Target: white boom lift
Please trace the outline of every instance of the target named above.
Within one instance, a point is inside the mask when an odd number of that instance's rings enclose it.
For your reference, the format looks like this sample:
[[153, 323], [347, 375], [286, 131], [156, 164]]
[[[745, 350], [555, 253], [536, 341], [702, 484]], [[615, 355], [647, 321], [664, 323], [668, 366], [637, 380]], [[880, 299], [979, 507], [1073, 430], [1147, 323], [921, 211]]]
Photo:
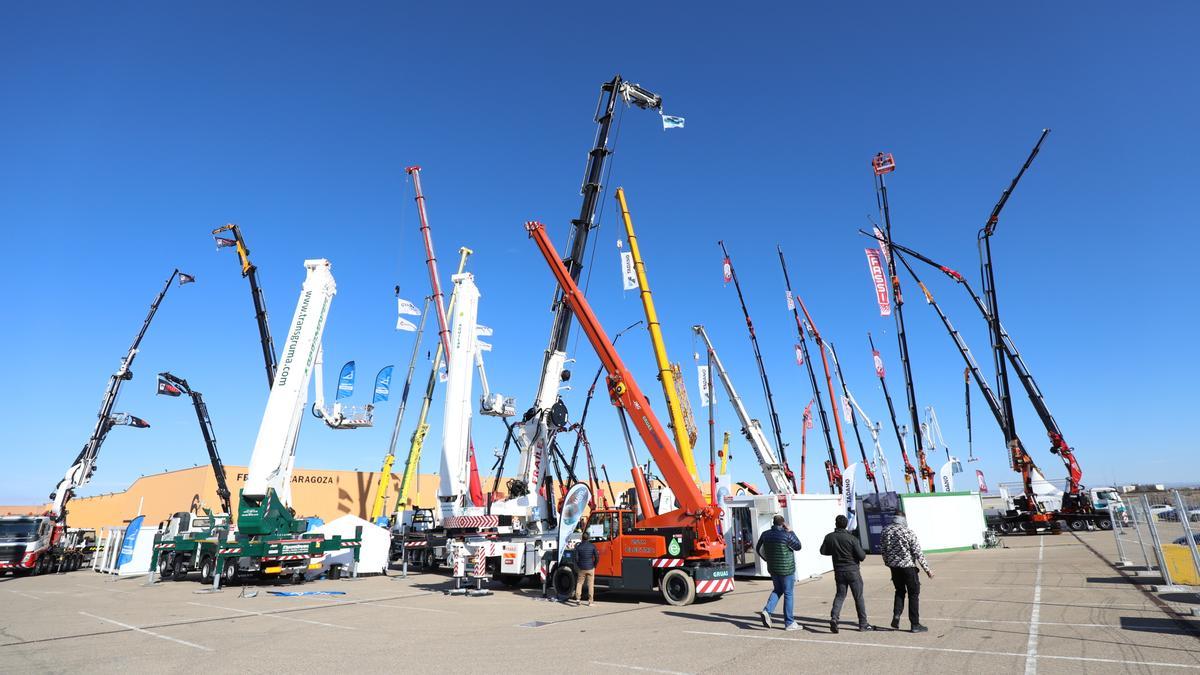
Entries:
[[448, 528], [456, 527], [456, 517], [482, 515], [482, 509], [467, 506], [469, 471], [468, 452], [471, 436], [473, 372], [479, 349], [477, 330], [478, 306], [481, 295], [470, 272], [452, 276], [456, 302], [450, 336], [450, 348], [447, 360], [446, 395], [443, 414], [442, 448], [439, 495], [441, 523]]
[[883, 478], [885, 491], [890, 492], [894, 491], [890, 475], [890, 469], [879, 440], [881, 426], [879, 422], [873, 421], [857, 402], [852, 393], [847, 390], [847, 396], [850, 402], [863, 420], [870, 432], [874, 447], [874, 471]]
[[199, 555], [202, 580], [218, 583], [231, 581], [241, 573], [267, 577], [290, 576], [296, 581], [302, 581], [313, 560], [330, 551], [351, 547], [357, 561], [359, 541], [306, 533], [307, 521], [297, 517], [292, 506], [291, 481], [294, 470], [296, 445], [307, 402], [307, 393], [336, 286], [329, 261], [324, 259], [305, 260], [306, 276], [295, 312], [284, 342], [279, 365], [248, 466], [246, 481], [239, 495], [236, 538], [231, 540], [216, 539]]
[[713, 364], [742, 426], [742, 432], [754, 451], [761, 467], [769, 490], [771, 494], [791, 494], [795, 492], [774, 450], [771, 446], [758, 420], [751, 418], [713, 346], [710, 339], [702, 325], [694, 325], [693, 330], [704, 342], [712, 357]]

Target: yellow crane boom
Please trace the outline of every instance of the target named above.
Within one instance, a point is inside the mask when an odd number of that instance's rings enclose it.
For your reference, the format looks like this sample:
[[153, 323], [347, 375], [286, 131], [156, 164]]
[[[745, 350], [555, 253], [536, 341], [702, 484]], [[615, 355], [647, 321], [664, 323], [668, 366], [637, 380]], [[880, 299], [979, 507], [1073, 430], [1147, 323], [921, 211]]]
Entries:
[[623, 188], [617, 187], [616, 198], [619, 204], [634, 265], [638, 284], [657, 365], [659, 369], [659, 379], [667, 402], [670, 421], [670, 427], [676, 443], [677, 450], [694, 481], [700, 483], [692, 449], [692, 443], [689, 437], [687, 424], [677, 391], [674, 374], [667, 355], [659, 321], [656, 312], [625, 196]]

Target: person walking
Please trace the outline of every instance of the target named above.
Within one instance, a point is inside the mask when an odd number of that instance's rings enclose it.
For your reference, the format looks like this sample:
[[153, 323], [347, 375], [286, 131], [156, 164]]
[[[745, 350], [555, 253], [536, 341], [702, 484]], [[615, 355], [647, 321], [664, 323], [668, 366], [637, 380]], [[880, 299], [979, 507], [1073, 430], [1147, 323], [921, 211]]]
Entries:
[[868, 622], [860, 566], [866, 555], [857, 536], [847, 531], [848, 521], [846, 515], [838, 515], [835, 519], [835, 530], [826, 535], [820, 550], [821, 555], [832, 556], [836, 589], [836, 593], [831, 609], [830, 628], [832, 633], [839, 633], [838, 623], [841, 611], [848, 589], [853, 595], [860, 631], [874, 631], [874, 627]]
[[920, 584], [918, 564], [931, 580], [934, 576], [923, 553], [917, 536], [907, 525], [906, 518], [902, 515], [897, 515], [891, 524], [885, 526], [881, 533], [881, 545], [884, 564], [890, 569], [895, 592], [893, 614], [891, 625], [892, 629], [899, 630], [900, 618], [904, 609], [906, 594], [908, 599], [908, 610], [911, 632], [916, 633], [928, 632], [928, 628], [920, 623], [919, 608]]
[[572, 599], [581, 605], [581, 592], [586, 579], [588, 598], [587, 606], [591, 606], [594, 601], [594, 592], [595, 570], [599, 557], [597, 548], [590, 540], [589, 534], [584, 530], [580, 543], [574, 548], [574, 557], [578, 574], [574, 594]]
[[774, 610], [780, 598], [783, 598], [785, 626], [784, 631], [800, 630], [800, 626], [795, 622], [793, 614], [793, 593], [795, 577], [795, 559], [794, 552], [801, 550], [802, 546], [798, 538], [785, 523], [783, 516], [777, 514], [773, 519], [773, 526], [761, 535], [754, 550], [761, 559], [765, 560], [772, 580], [773, 589], [760, 615], [763, 626], [769, 629], [773, 627], [771, 614]]

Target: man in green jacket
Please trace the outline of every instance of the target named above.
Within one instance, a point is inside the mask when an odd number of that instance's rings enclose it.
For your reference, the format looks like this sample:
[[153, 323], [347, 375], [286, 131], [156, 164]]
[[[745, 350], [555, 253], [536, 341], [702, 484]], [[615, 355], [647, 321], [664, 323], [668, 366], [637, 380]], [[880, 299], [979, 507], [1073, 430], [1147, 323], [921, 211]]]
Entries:
[[758, 556], [766, 562], [773, 584], [773, 590], [760, 614], [763, 626], [768, 629], [772, 628], [771, 614], [782, 596], [784, 600], [785, 630], [789, 631], [802, 629], [794, 620], [793, 611], [793, 592], [795, 577], [795, 561], [794, 552], [801, 550], [801, 544], [797, 536], [789, 529], [781, 515], [775, 515], [772, 528], [762, 533], [755, 549]]

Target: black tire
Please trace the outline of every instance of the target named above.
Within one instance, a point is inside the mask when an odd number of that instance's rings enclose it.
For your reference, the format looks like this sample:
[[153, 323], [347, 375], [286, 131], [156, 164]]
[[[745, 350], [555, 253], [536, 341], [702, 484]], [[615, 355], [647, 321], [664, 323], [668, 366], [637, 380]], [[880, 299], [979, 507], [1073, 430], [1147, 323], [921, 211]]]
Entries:
[[433, 550], [426, 550], [423, 554], [421, 562], [421, 565], [424, 570], [429, 571], [435, 570], [437, 566]]
[[237, 581], [239, 571], [235, 560], [231, 559], [225, 560], [225, 565], [222, 570], [222, 585], [231, 585]]
[[1088, 522], [1082, 518], [1072, 518], [1066, 522], [1069, 528], [1074, 531], [1082, 531], [1088, 529]]
[[206, 556], [202, 560], [200, 565], [201, 581], [206, 584], [211, 584], [213, 580], [215, 571], [215, 564], [214, 559], [210, 556]]
[[166, 554], [162, 554], [159, 558], [157, 567], [160, 580], [166, 580], [172, 576], [172, 572], [171, 557]]
[[694, 579], [682, 569], [675, 568], [668, 571], [663, 576], [659, 584], [663, 599], [669, 604], [675, 606], [684, 606], [692, 604], [696, 596], [696, 588]]
[[1111, 519], [1105, 518], [1098, 521], [1097, 525], [1100, 530], [1111, 530], [1113, 526]]
[[290, 579], [292, 585], [302, 585], [305, 581], [304, 572], [297, 572], [291, 576], [291, 581]]
[[172, 580], [181, 581], [187, 577], [188, 572], [184, 558], [181, 556], [176, 555], [173, 560], [171, 571]]
[[569, 565], [560, 565], [555, 570], [551, 579], [551, 587], [558, 596], [569, 597], [574, 593], [577, 581], [577, 575], [573, 566]]

